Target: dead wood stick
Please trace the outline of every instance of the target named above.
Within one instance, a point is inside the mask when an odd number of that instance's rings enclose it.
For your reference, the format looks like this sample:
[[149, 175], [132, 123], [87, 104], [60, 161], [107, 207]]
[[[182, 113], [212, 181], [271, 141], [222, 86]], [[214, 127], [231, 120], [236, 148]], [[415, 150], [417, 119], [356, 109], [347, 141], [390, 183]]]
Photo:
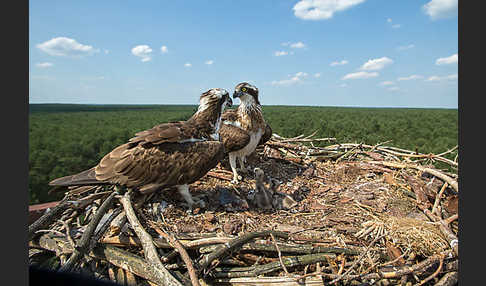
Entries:
[[205, 175], [212, 177], [228, 181], [231, 181], [232, 179], [233, 178], [229, 178], [221, 174], [211, 171], [210, 171]]
[[51, 209], [30, 225], [29, 224], [28, 233], [28, 241], [30, 241], [34, 236], [37, 231], [46, 227], [61, 216], [64, 211], [68, 208], [72, 206], [72, 202], [68, 201], [66, 196], [60, 203]]
[[98, 224], [103, 216], [108, 210], [112, 203], [115, 196], [119, 192], [113, 191], [98, 209], [84, 232], [73, 253], [67, 261], [58, 271], [70, 271], [76, 266], [79, 261], [90, 249], [90, 240]]
[[270, 236], [274, 245], [276, 249], [278, 254], [279, 260], [283, 269], [288, 276], [289, 274], [289, 273], [283, 262], [282, 257], [281, 251], [280, 250], [273, 235], [274, 234], [270, 234]]
[[[189, 241], [179, 241], [185, 248], [196, 248], [201, 247], [207, 245], [219, 244], [223, 244], [228, 242], [232, 240], [232, 238], [218, 237], [212, 238], [205, 238], [197, 240]], [[103, 238], [101, 242], [105, 244], [109, 244], [121, 246], [141, 246], [140, 240], [136, 237], [131, 237], [120, 235], [121, 236], [109, 237]], [[165, 239], [161, 238], [153, 238], [154, 245], [158, 248], [170, 249], [173, 248]], [[173, 255], [177, 255], [177, 251], [174, 251], [174, 254], [169, 253], [166, 257], [171, 256], [170, 259], [166, 258], [168, 262], [172, 258]]]
[[289, 143], [290, 142], [311, 142], [328, 141], [334, 141], [337, 139], [335, 138], [313, 138], [315, 139], [308, 138], [304, 138], [300, 139], [299, 138], [295, 139], [291, 139], [283, 140], [281, 142]]
[[341, 280], [345, 278], [349, 273], [352, 269], [353, 270], [356, 265], [364, 258], [370, 249], [374, 244], [374, 243], [386, 235], [381, 235], [376, 237], [375, 238], [367, 247], [359, 257], [343, 274], [339, 275], [328, 284], [331, 284], [336, 283]]
[[171, 285], [182, 286], [182, 284], [172, 276], [169, 272], [163, 265], [159, 257], [151, 236], [146, 231], [140, 223], [136, 215], [131, 203], [130, 198], [130, 192], [126, 192], [120, 199], [120, 203], [121, 202], [125, 211], [125, 213], [130, 224], [134, 230], [139, 239], [142, 245], [146, 259], [157, 268], [160, 273], [160, 275], [163, 279], [163, 285]]
[[458, 272], [454, 271], [455, 272], [449, 272], [444, 275], [435, 285], [436, 286], [452, 286], [457, 285], [459, 277]]
[[[183, 244], [185, 248], [191, 249], [209, 245], [220, 244], [228, 243], [228, 242], [232, 240], [232, 238], [216, 237], [212, 238], [207, 238], [186, 242], [181, 244]], [[173, 259], [178, 253], [176, 250], [172, 250], [172, 251], [162, 258], [163, 262], [167, 262]]]
[[201, 264], [200, 262], [200, 267], [199, 271], [202, 271], [208, 268], [214, 260], [219, 259], [226, 255], [230, 252], [236, 249], [241, 247], [242, 245], [255, 238], [264, 236], [268, 236], [270, 233], [277, 237], [288, 239], [288, 234], [284, 232], [276, 231], [262, 231], [260, 232], [253, 232], [242, 235], [219, 247], [214, 251], [203, 258]]
[[451, 231], [448, 225], [445, 220], [443, 220], [431, 213], [431, 211], [425, 208], [424, 213], [434, 222], [440, 223], [439, 224], [439, 229], [449, 243], [451, 248], [456, 256], [458, 257], [458, 244], [459, 244], [457, 236]]
[[459, 192], [458, 185], [457, 181], [446, 175], [436, 170], [412, 164], [406, 164], [394, 162], [384, 161], [370, 161], [367, 163], [378, 164], [379, 164], [390, 167], [402, 169], [405, 168], [413, 168], [418, 170], [422, 172], [428, 173], [437, 177], [446, 182], [456, 190], [456, 192]]
[[455, 214], [453, 215], [448, 218], [444, 219], [444, 222], [448, 225], [454, 221], [458, 219], [458, 214]]
[[189, 275], [191, 282], [193, 286], [200, 286], [198, 277], [195, 270], [191, 259], [187, 252], [180, 242], [171, 235], [167, 233], [161, 229], [154, 223], [150, 221], [148, 221], [149, 225], [161, 236], [165, 238], [174, 248], [176, 248], [185, 264], [186, 264], [187, 271]]
[[423, 280], [419, 283], [418, 282], [417, 286], [420, 286], [426, 283], [438, 275], [438, 274], [442, 269], [443, 264], [444, 260], [444, 256], [441, 256], [440, 258], [439, 265], [436, 271], [432, 274]]
[[[343, 253], [347, 255], [358, 255], [359, 253], [357, 250], [345, 248], [334, 247], [320, 246], [316, 246], [303, 244], [295, 245], [281, 244], [279, 243], [278, 245], [281, 252], [291, 254], [311, 254], [318, 253], [339, 254]], [[259, 243], [248, 243], [240, 247], [241, 250], [246, 252], [248, 251], [271, 252], [275, 253], [277, 250], [275, 246], [267, 244]], [[220, 246], [208, 246], [210, 247], [201, 248], [199, 252], [206, 253], [216, 250], [214, 249]]]
[[158, 267], [139, 256], [111, 245], [99, 245], [93, 249], [90, 255], [96, 258], [105, 260], [112, 264], [125, 270], [129, 271], [158, 285], [168, 285], [165, 284], [167, 280]]
[[278, 148], [280, 147], [289, 149], [302, 150], [303, 146], [298, 145], [294, 144], [288, 144], [280, 142], [270, 141], [268, 141], [264, 144], [266, 145], [270, 146], [268, 147]]
[[[368, 280], [372, 279], [376, 280], [384, 278], [387, 279], [399, 278], [405, 275], [414, 274], [418, 274], [423, 272], [431, 266], [439, 261], [444, 254], [438, 254], [429, 257], [426, 259], [418, 263], [411, 266], [407, 265], [395, 267], [393, 267], [391, 271], [387, 268], [383, 269], [379, 269], [377, 272], [364, 274], [359, 274], [349, 275], [346, 277], [348, 281], [357, 279]], [[339, 277], [337, 274], [321, 273], [321, 275], [325, 276], [331, 279], [335, 279]]]
[[445, 182], [442, 187], [438, 194], [436, 196], [433, 207], [431, 212], [434, 213], [435, 213], [440, 216], [441, 215], [437, 213], [437, 208], [438, 206], [443, 193], [447, 187], [448, 186], [447, 182]]
[[100, 223], [99, 228], [94, 234], [92, 238], [91, 239], [90, 245], [90, 249], [92, 249], [104, 234], [110, 225], [113, 220], [121, 213], [122, 213], [122, 209], [120, 207], [116, 209], [115, 209], [109, 217], [105, 220], [103, 224]]
[[[249, 277], [255, 277], [264, 274], [270, 273], [282, 269], [282, 265], [280, 261], [277, 261], [265, 264], [247, 267], [235, 267], [231, 268], [227, 267], [216, 268], [215, 270], [219, 270], [213, 273], [213, 278], [226, 278]], [[316, 254], [311, 254], [299, 256], [286, 257], [282, 259], [284, 266], [289, 268], [297, 266], [302, 266], [319, 262], [326, 262], [330, 259], [336, 256], [332, 254], [328, 254], [318, 253]]]

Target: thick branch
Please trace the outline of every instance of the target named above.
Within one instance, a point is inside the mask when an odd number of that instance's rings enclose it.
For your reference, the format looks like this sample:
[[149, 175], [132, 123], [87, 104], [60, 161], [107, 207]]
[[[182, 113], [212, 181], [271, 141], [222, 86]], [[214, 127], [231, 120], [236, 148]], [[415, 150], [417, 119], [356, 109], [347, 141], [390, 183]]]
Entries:
[[89, 252], [90, 240], [98, 224], [103, 216], [108, 210], [112, 203], [114, 196], [119, 193], [115, 191], [110, 194], [110, 195], [102, 204], [88, 225], [76, 247], [73, 253], [66, 263], [60, 268], [60, 271], [69, 271], [74, 268], [79, 261], [85, 253]]
[[288, 234], [283, 232], [275, 231], [262, 231], [260, 232], [256, 232], [248, 233], [244, 235], [240, 236], [225, 244], [221, 246], [213, 252], [206, 256], [202, 259], [202, 263], [200, 265], [200, 271], [204, 270], [204, 269], [208, 268], [215, 259], [219, 259], [221, 258], [230, 252], [237, 249], [249, 241], [255, 238], [270, 235], [270, 233], [277, 237], [284, 238], [288, 238]]

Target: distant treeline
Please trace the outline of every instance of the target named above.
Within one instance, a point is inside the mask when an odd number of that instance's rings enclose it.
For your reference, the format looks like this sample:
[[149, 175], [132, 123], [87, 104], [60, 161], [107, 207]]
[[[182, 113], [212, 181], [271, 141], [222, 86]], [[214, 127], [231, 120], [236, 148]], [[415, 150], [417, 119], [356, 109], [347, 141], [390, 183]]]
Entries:
[[[60, 104], [29, 104], [29, 186], [30, 204], [52, 201], [62, 198], [62, 194], [48, 195], [48, 182], [53, 179], [78, 172], [94, 166], [107, 153], [117, 146], [124, 143], [137, 132], [164, 122], [184, 120], [190, 117], [198, 108], [194, 105], [82, 105]], [[446, 151], [458, 144], [458, 109], [371, 108], [323, 107], [289, 106], [263, 106], [263, 112], [266, 120], [272, 127], [274, 132], [285, 137], [291, 137], [303, 134], [308, 135], [317, 130], [317, 137], [335, 137], [338, 143], [359, 142], [371, 144], [392, 140], [388, 145], [426, 153], [438, 153]], [[335, 143], [320, 143], [322, 145]]]

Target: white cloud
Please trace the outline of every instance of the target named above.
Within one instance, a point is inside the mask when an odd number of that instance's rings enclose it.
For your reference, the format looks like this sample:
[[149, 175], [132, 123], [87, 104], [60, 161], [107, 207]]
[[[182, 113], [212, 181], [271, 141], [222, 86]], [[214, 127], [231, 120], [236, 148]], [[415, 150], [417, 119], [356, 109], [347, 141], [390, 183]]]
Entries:
[[364, 70], [380, 70], [384, 68], [384, 67], [393, 63], [393, 62], [394, 61], [387, 57], [384, 57], [376, 59], [371, 59], [366, 62], [366, 63], [362, 65], [361, 69]]
[[343, 60], [339, 61], [335, 61], [330, 64], [330, 66], [335, 66], [348, 64], [349, 62], [346, 60]]
[[453, 81], [458, 79], [458, 74], [456, 73], [457, 74], [453, 74], [445, 76], [435, 76], [437, 75], [431, 76], [424, 81], [431, 81], [429, 82], [436, 81], [444, 81], [448, 80]]
[[458, 54], [454, 54], [448, 57], [440, 58], [438, 58], [435, 63], [437, 65], [453, 64], [457, 64], [458, 62]]
[[188, 62], [183, 65], [186, 67], [192, 67], [192, 64]]
[[390, 23], [392, 23], [392, 19], [391, 18], [387, 18], [387, 22]]
[[315, 72], [314, 77], [317, 78], [321, 77], [321, 73], [316, 73]]
[[289, 54], [288, 52], [284, 51], [275, 51], [274, 54], [274, 56], [284, 56]]
[[151, 60], [152, 59], [151, 56], [152, 49], [147, 45], [138, 45], [131, 49], [132, 54], [138, 57], [140, 57], [142, 62], [146, 62]]
[[35, 46], [40, 49], [40, 50], [52, 56], [67, 56], [78, 57], [86, 55], [90, 55], [94, 53], [99, 52], [99, 49], [95, 49], [91, 46], [78, 43], [76, 40], [65, 37], [57, 37]]
[[167, 46], [163, 45], [163, 47], [162, 45], [160, 49], [162, 53], [168, 53], [168, 49]]
[[302, 82], [302, 78], [304, 78], [308, 76], [308, 74], [304, 72], [299, 72], [294, 75], [289, 75], [290, 78], [289, 79], [281, 80], [277, 81], [275, 80], [270, 83], [273, 85], [290, 85]]
[[426, 14], [430, 16], [432, 20], [451, 17], [456, 15], [458, 10], [458, 0], [433, 0], [422, 6], [422, 8]]
[[345, 87], [349, 86], [345, 83], [343, 83], [339, 85], [341, 86], [339, 87]]
[[428, 81], [440, 81], [441, 79], [441, 77], [437, 76], [431, 76], [427, 79], [425, 80]]
[[41, 63], [37, 63], [36, 66], [40, 68], [47, 68], [53, 66], [53, 64], [49, 62], [45, 62]]
[[298, 41], [300, 42], [295, 43], [291, 43], [290, 46], [291, 48], [298, 49], [306, 47], [306, 45], [302, 42]]
[[414, 80], [423, 78], [423, 76], [419, 75], [414, 75], [416, 74], [412, 75], [411, 75], [407, 77], [400, 77], [396, 79], [399, 81], [403, 81]]
[[110, 51], [106, 49], [104, 49], [104, 53], [107, 54], [109, 54]]
[[366, 72], [362, 71], [360, 72], [350, 73], [345, 75], [342, 79], [342, 80], [353, 79], [363, 79], [377, 77], [379, 74], [376, 72]]
[[301, 19], [306, 20], [319, 20], [328, 19], [332, 18], [335, 12], [342, 11], [346, 10], [352, 7], [361, 3], [365, 2], [365, 0], [302, 0], [295, 4], [293, 8], [295, 16]]
[[397, 47], [397, 50], [401, 51], [411, 49], [415, 47], [415, 45], [413, 44], [408, 44], [410, 45], [401, 46]]
[[400, 88], [396, 86], [392, 86], [392, 87], [387, 88], [387, 90], [392, 91], [398, 91], [399, 89]]
[[387, 86], [396, 84], [392, 81], [384, 81], [379, 84], [381, 86]]
[[204, 63], [207, 65], [211, 65], [215, 62], [213, 60], [209, 60]]

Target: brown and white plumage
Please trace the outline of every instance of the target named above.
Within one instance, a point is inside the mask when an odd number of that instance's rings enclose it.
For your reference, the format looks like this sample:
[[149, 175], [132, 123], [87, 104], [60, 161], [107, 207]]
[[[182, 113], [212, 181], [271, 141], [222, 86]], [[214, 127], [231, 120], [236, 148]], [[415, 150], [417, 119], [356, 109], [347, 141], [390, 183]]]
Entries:
[[239, 98], [241, 103], [237, 109], [233, 110], [227, 110], [222, 117], [222, 123], [220, 134], [226, 150], [228, 153], [230, 165], [233, 173], [233, 182], [237, 184], [239, 176], [236, 169], [236, 157], [240, 163], [241, 170], [247, 171], [244, 165], [246, 157], [254, 151], [257, 145], [262, 144], [269, 140], [272, 134], [272, 129], [264, 120], [258, 96], [259, 95], [258, 88], [246, 82], [237, 84], [232, 98]]
[[126, 143], [119, 146], [104, 156], [95, 167], [77, 174], [56, 179], [48, 183], [53, 186], [74, 186], [108, 184], [117, 184], [146, 193], [162, 188], [176, 186], [190, 207], [194, 202], [188, 191], [188, 185], [201, 178], [224, 157], [224, 145], [219, 139], [219, 134], [222, 113], [225, 107], [233, 103], [227, 91], [218, 88], [209, 90], [201, 95], [198, 110], [191, 118], [186, 121], [163, 123], [147, 130], [139, 132]]

